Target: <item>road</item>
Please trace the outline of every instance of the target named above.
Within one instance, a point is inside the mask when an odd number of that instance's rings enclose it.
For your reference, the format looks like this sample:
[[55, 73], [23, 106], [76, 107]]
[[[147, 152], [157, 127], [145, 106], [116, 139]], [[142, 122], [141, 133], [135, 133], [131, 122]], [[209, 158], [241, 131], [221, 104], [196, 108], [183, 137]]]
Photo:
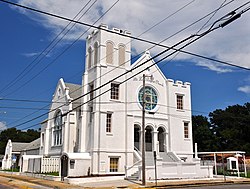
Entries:
[[250, 189], [250, 184], [227, 184], [229, 185], [225, 185], [209, 186], [204, 186], [198, 187], [200, 186], [190, 187], [184, 187], [184, 189]]
[[6, 185], [0, 184], [0, 189], [13, 189], [13, 187], [10, 187]]
[[49, 189], [49, 187], [47, 187], [37, 184], [32, 183], [19, 180], [15, 179], [5, 178], [7, 177], [1, 177], [0, 175], [0, 189], [17, 189], [21, 188], [24, 189], [22, 188], [37, 189]]

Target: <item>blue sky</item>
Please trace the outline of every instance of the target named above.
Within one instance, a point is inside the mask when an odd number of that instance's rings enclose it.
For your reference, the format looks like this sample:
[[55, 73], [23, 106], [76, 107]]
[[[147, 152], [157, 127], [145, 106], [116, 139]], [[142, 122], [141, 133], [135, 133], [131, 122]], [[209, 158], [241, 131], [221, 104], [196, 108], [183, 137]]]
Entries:
[[[0, 20], [1, 24], [0, 47], [0, 59], [1, 63], [0, 76], [0, 98], [15, 99], [22, 99], [50, 101], [58, 81], [62, 77], [65, 81], [80, 84], [85, 61], [85, 35], [57, 59], [55, 58], [66, 49], [86, 28], [75, 26], [56, 47], [43, 58], [32, 71], [9, 88], [3, 88], [14, 79], [40, 54], [68, 22], [64, 21], [12, 7], [4, 3], [0, 3]], [[225, 66], [186, 55], [180, 54], [168, 64], [163, 62], [158, 65], [167, 77], [176, 80], [189, 81], [192, 85], [192, 102], [193, 114], [201, 114], [205, 115], [214, 110], [236, 104], [243, 104], [249, 101], [250, 93], [250, 75], [248, 71]], [[199, 0], [193, 1], [182, 0], [177, 2], [168, 1], [164, 2], [158, 0], [153, 3], [149, 0], [143, 1], [120, 1], [99, 21], [95, 25], [102, 23], [131, 31], [133, 36], [138, 36], [152, 26], [165, 18], [163, 22], [141, 36], [142, 38], [157, 42], [169, 36], [213, 10], [225, 4], [225, 1], [203, 1]], [[250, 39], [249, 34], [250, 10], [231, 25], [216, 31], [190, 46], [187, 50], [195, 53], [229, 62], [233, 64], [250, 68]], [[45, 107], [48, 103], [34, 103], [0, 100], [0, 128], [12, 127], [45, 113], [46, 110], [35, 112], [37, 108]], [[21, 0], [16, 2], [42, 10], [72, 18], [73, 18], [84, 4], [79, 0], [69, 3], [65, 0], [55, 1], [50, 0], [37, 2]], [[247, 1], [239, 0], [218, 11], [212, 16], [208, 17], [202, 22], [195, 26], [190, 28], [168, 40], [164, 44], [169, 46], [190, 35], [197, 32], [207, 21], [209, 24]], [[93, 6], [80, 20], [91, 24], [116, 1], [97, 1]], [[133, 41], [133, 55], [151, 47], [147, 44]], [[45, 116], [26, 124], [17, 128], [22, 129], [38, 123], [47, 117]], [[150, 50], [152, 56], [160, 52], [160, 47]], [[32, 80], [30, 79], [47, 66], [48, 68]], [[171, 13], [180, 9], [182, 7], [186, 7], [170, 17]], [[67, 7], [63, 6], [67, 3]]]

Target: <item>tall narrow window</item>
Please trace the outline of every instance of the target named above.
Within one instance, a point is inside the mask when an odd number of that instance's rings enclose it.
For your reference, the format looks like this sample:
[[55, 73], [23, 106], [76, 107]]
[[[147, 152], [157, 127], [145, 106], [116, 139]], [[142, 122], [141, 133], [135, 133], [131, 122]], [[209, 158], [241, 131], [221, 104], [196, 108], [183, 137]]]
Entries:
[[54, 139], [54, 146], [61, 145], [62, 143], [62, 115], [61, 111], [58, 111], [55, 116], [54, 119], [53, 137]]
[[182, 110], [183, 110], [183, 95], [177, 95], [177, 109]]
[[113, 99], [118, 100], [119, 98], [119, 84], [113, 83], [111, 83], [111, 99]]
[[94, 45], [94, 65], [97, 65], [98, 57], [98, 45], [97, 41]]
[[119, 66], [124, 66], [125, 64], [125, 46], [123, 45], [119, 45], [119, 51], [118, 49], [119, 53]]
[[119, 158], [110, 158], [110, 172], [118, 172], [118, 168]]
[[[90, 84], [89, 85], [89, 100], [92, 100], [93, 100], [94, 96], [94, 84], [92, 83]], [[89, 101], [91, 102], [93, 101]]]
[[88, 69], [91, 68], [92, 64], [92, 50], [90, 46], [88, 49]]
[[185, 122], [184, 123], [184, 138], [189, 138], [189, 123]]
[[89, 101], [88, 106], [89, 110], [88, 115], [89, 113], [89, 123], [92, 123], [93, 121], [93, 106], [94, 92], [94, 84], [92, 83], [90, 84], [89, 85]]
[[107, 42], [106, 45], [106, 63], [109, 64], [113, 64], [113, 51], [114, 47], [112, 42]]
[[107, 113], [106, 122], [106, 132], [110, 133], [111, 132], [112, 120], [112, 114], [111, 113]]

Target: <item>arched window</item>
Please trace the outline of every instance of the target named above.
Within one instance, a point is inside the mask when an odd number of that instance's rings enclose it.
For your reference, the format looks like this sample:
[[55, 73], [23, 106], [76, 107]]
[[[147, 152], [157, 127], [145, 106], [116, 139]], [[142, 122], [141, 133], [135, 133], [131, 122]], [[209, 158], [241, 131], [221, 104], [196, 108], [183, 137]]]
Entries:
[[106, 45], [106, 63], [109, 64], [113, 64], [113, 52], [114, 46], [112, 42], [107, 42]]
[[91, 68], [92, 64], [92, 49], [90, 46], [88, 49], [88, 69]]
[[98, 44], [99, 43], [95, 42], [94, 47], [94, 65], [97, 65], [98, 57]]
[[54, 119], [53, 135], [53, 139], [55, 141], [53, 142], [54, 146], [61, 145], [62, 143], [62, 113], [60, 110], [56, 112]]
[[119, 45], [118, 53], [120, 54], [118, 54], [119, 58], [119, 66], [124, 66], [125, 64], [125, 46], [123, 45]]

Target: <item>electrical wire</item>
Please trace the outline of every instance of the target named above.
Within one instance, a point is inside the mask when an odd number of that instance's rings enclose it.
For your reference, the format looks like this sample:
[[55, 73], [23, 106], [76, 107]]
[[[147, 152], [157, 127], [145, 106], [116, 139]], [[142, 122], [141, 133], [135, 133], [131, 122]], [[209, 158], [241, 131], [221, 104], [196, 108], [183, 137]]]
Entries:
[[[206, 35], [219, 28], [220, 28], [220, 25], [219, 25], [204, 32], [200, 34], [192, 35], [184, 39], [172, 46], [171, 47], [171, 48], [165, 50], [146, 61], [144, 63], [134, 67], [128, 72], [125, 72], [125, 74], [121, 74], [118, 76], [107, 82], [103, 85], [100, 86], [96, 88], [92, 91], [91, 92], [95, 91], [112, 82], [116, 80], [117, 78], [121, 77], [126, 74], [131, 72], [142, 65], [143, 65], [147, 62], [148, 62], [165, 53], [170, 50], [174, 49], [181, 44], [195, 37], [197, 37], [191, 41], [190, 41], [184, 45], [168, 55], [142, 70], [133, 75], [134, 76], [129, 77], [120, 83], [120, 85], [128, 81], [128, 80], [141, 73], [160, 62], [179, 51], [183, 49], [189, 45], [193, 43]], [[73, 111], [79, 108], [83, 105], [103, 95], [112, 89], [109, 89], [105, 91], [94, 97], [86, 102], [82, 103], [81, 105], [74, 108], [73, 108], [66, 113], [63, 114], [63, 117], [64, 116]], [[36, 119], [41, 117], [42, 115], [38, 116], [38, 117], [17, 125], [14, 127], [17, 127], [32, 121]], [[80, 96], [80, 97], [73, 99], [72, 102], [77, 100], [91, 93], [89, 92], [85, 94]]]
[[[25, 67], [23, 71], [20, 73], [11, 81], [0, 90], [0, 94], [1, 93], [6, 90], [13, 86], [19, 81], [26, 75], [36, 66], [43, 60], [43, 58], [47, 56], [51, 51], [65, 36], [75, 25], [77, 23], [75, 23], [66, 31], [66, 30], [68, 27], [72, 22], [72, 21], [68, 23], [61, 31], [47, 46], [30, 64], [29, 62], [29, 65]], [[92, 0], [89, 0], [74, 17], [73, 20], [75, 20], [80, 14], [88, 5]], [[87, 12], [94, 4], [97, 0], [95, 0], [92, 4], [77, 20], [79, 21]], [[34, 63], [42, 56], [39, 61], [35, 64]], [[60, 35], [62, 35], [59, 40], [56, 39], [58, 39]], [[67, 32], [63, 34], [64, 30], [65, 31]], [[31, 67], [29, 70], [27, 69], [30, 67]], [[27, 70], [29, 71], [26, 71]]]
[[[151, 27], [139, 35], [140, 36], [145, 33], [149, 31], [153, 28], [165, 21], [169, 18], [176, 14], [188, 6], [195, 1], [192, 1], [186, 4], [182, 7], [176, 10], [176, 11], [169, 15], [159, 22], [155, 24], [153, 24], [155, 25]], [[116, 69], [118, 67], [115, 67], [115, 68], [111, 70], [107, 73], [106, 73], [101, 76], [99, 76], [100, 78], [109, 73]], [[70, 92], [70, 94], [71, 94], [81, 89], [83, 87], [85, 86], [83, 86], [80, 88], [75, 90], [75, 91]], [[25, 118], [31, 115], [34, 115], [32, 114], [34, 113], [30, 114], [24, 117]], [[135, 58], [140, 56], [140, 54], [135, 57], [132, 59], [136, 59]], [[123, 63], [125, 64], [127, 62], [129, 62], [127, 61], [125, 62]], [[48, 107], [46, 106], [44, 107], [42, 108], [44, 108]], [[96, 80], [99, 79], [99, 78], [96, 78]], [[10, 123], [10, 124], [14, 124], [12, 123], [14, 122]], [[144, 53], [143, 51], [141, 54]]]

